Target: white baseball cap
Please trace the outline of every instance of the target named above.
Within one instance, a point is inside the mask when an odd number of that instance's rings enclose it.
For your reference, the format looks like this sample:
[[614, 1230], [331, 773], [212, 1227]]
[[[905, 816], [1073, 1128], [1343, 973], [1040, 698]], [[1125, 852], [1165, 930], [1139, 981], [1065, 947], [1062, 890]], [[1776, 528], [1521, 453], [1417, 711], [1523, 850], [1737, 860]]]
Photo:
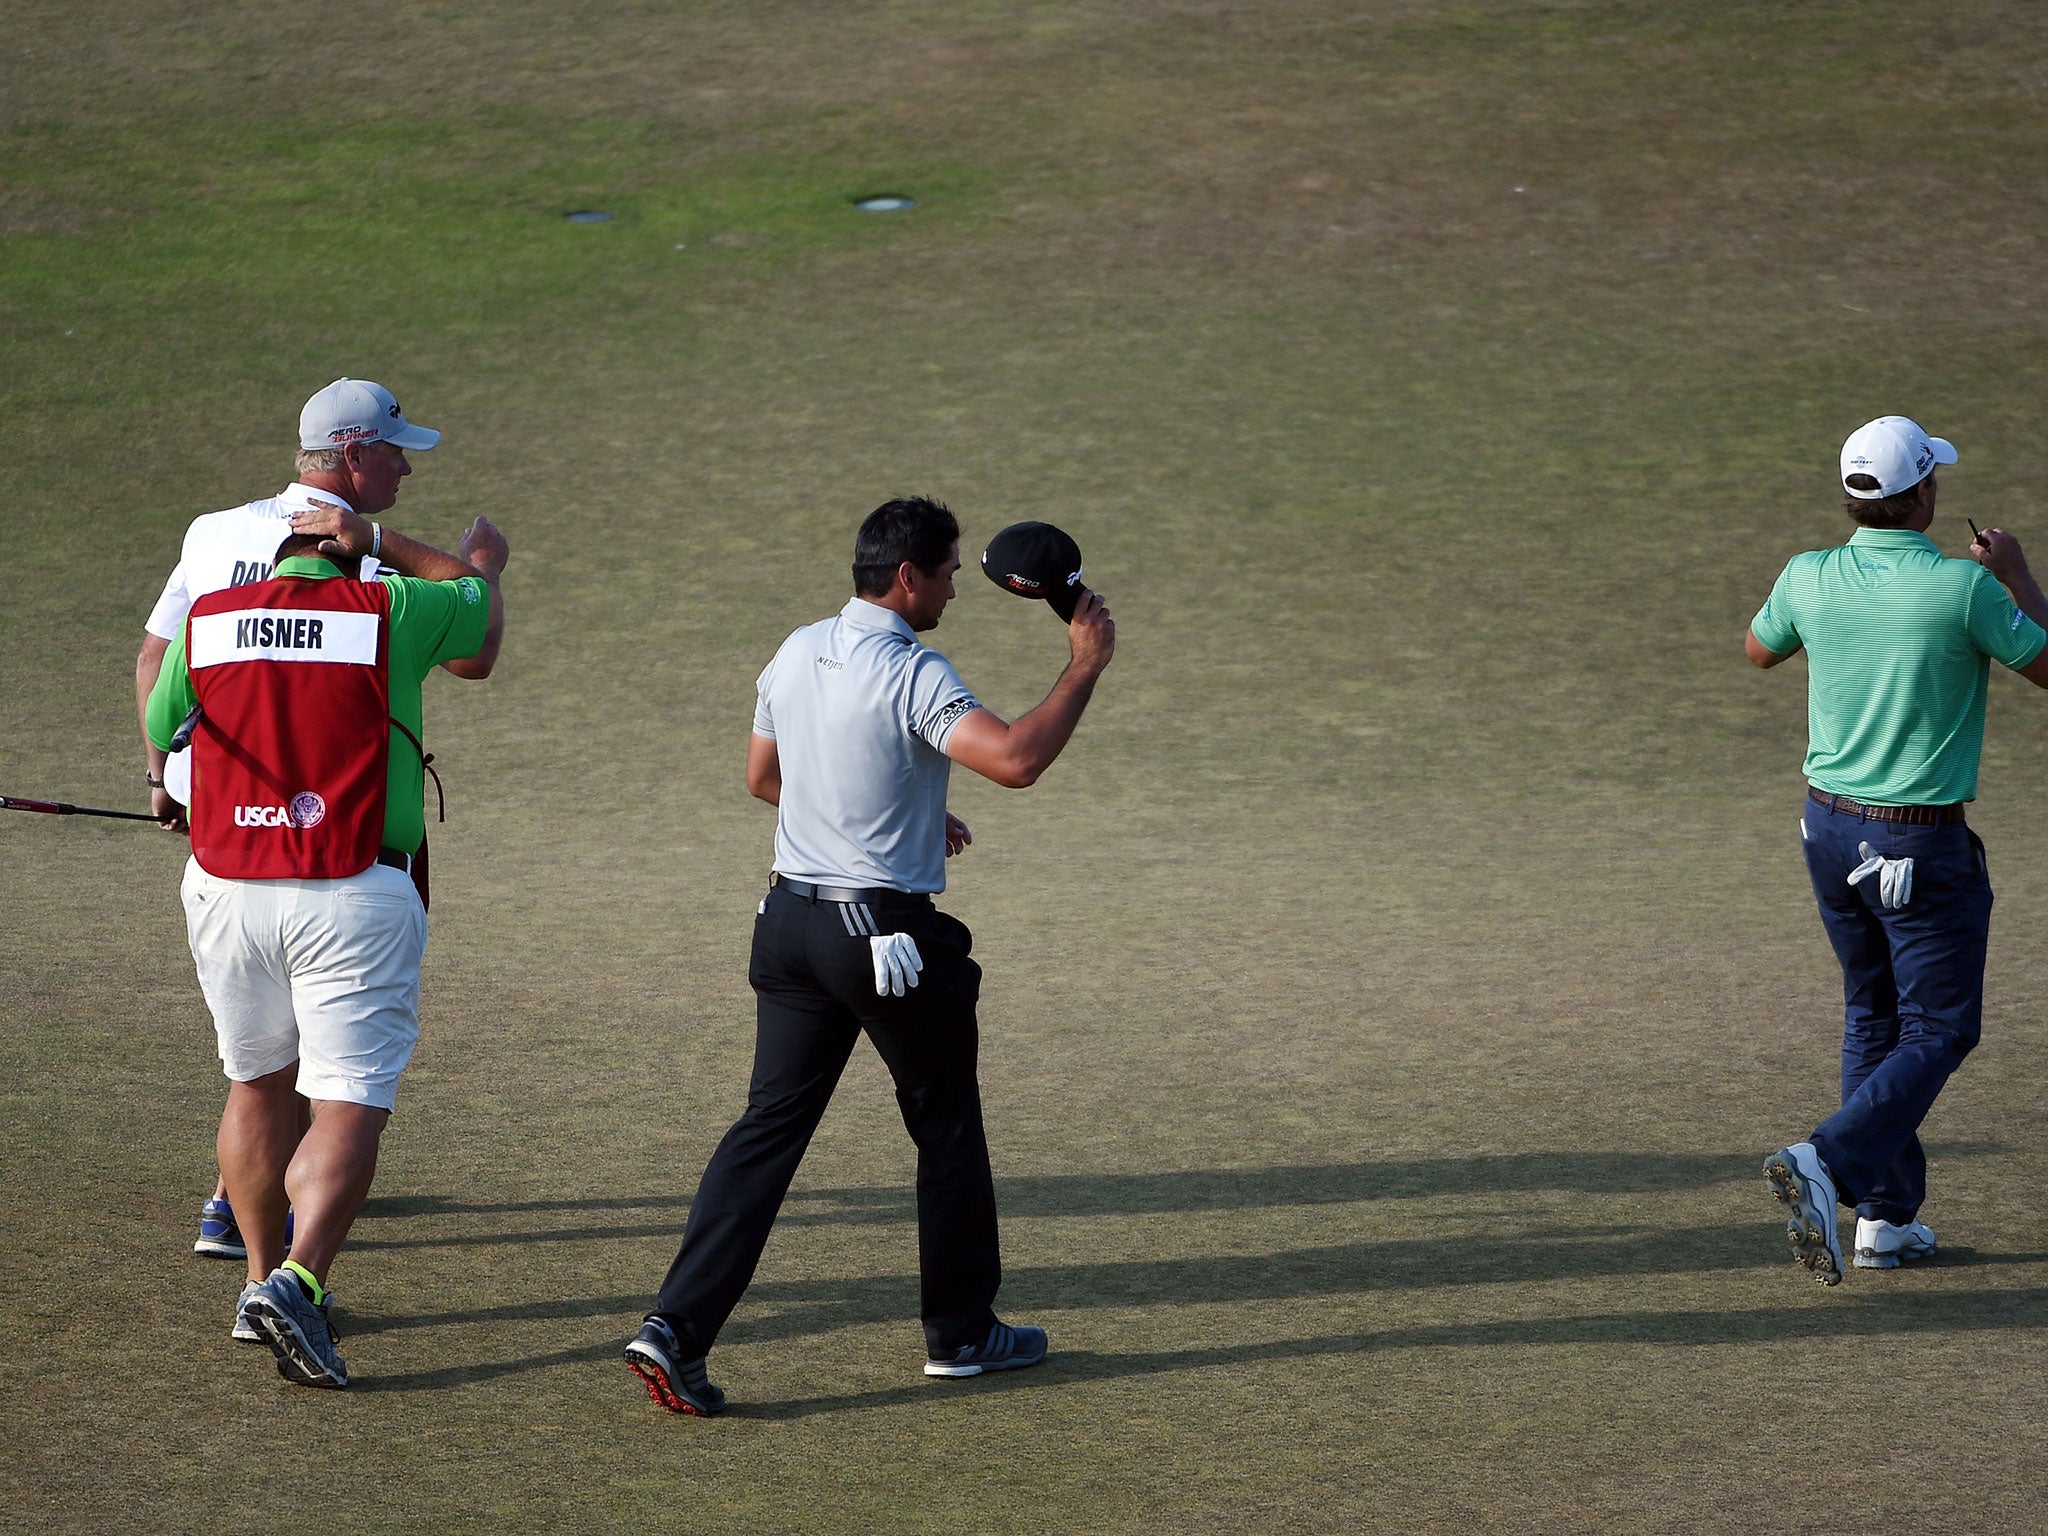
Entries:
[[430, 450], [440, 441], [440, 432], [407, 423], [394, 396], [379, 383], [342, 377], [314, 394], [303, 408], [300, 421], [300, 447], [304, 450], [332, 449], [354, 442], [388, 441], [406, 450]]
[[[1920, 484], [1936, 466], [1957, 464], [1958, 452], [1948, 440], [1927, 435], [1912, 419], [1897, 415], [1877, 418], [1852, 432], [1841, 450], [1840, 468], [1846, 494], [1857, 499], [1876, 500], [1894, 495]], [[1879, 483], [1875, 490], [1859, 490], [1847, 486], [1847, 477], [1857, 474], [1871, 476]]]

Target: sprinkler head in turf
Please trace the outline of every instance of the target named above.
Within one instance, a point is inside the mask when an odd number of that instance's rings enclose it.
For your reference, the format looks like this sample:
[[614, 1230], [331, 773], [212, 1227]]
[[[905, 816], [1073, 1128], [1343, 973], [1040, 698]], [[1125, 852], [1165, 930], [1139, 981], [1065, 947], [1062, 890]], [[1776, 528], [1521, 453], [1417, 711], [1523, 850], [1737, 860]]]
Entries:
[[1084, 592], [1081, 552], [1074, 538], [1052, 524], [1030, 520], [1005, 527], [991, 541], [980, 558], [984, 575], [1003, 589], [1025, 598], [1046, 601], [1062, 622], [1070, 622]]
[[860, 211], [875, 213], [902, 211], [915, 207], [915, 200], [899, 193], [880, 193], [853, 199], [854, 207]]
[[614, 215], [608, 211], [587, 209], [570, 211], [563, 216], [567, 222], [578, 224], [599, 224], [612, 221]]

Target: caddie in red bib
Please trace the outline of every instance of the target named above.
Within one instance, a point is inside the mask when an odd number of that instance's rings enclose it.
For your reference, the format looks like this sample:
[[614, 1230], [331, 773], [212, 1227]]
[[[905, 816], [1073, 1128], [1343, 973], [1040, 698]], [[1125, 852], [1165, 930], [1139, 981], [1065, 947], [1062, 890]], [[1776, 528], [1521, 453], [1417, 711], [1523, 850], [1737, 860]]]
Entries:
[[[450, 554], [369, 521], [358, 507], [386, 507], [406, 466], [407, 424], [386, 390], [341, 379], [307, 407], [318, 435], [344, 445], [298, 466], [348, 505], [317, 505], [292, 514], [293, 532], [274, 547], [269, 578], [198, 597], [168, 647], [142, 713], [153, 752], [191, 739], [191, 845], [181, 889], [190, 947], [229, 1088], [217, 1145], [224, 1188], [244, 1242], [248, 1274], [234, 1312], [232, 1336], [266, 1343], [287, 1381], [332, 1389], [349, 1385], [331, 1323], [330, 1269], [368, 1193], [400, 1079], [419, 1040], [420, 973], [429, 933], [423, 890], [414, 884], [425, 839], [422, 681], [437, 667], [467, 662], [466, 677], [487, 676], [503, 633], [499, 579], [509, 552], [502, 533], [479, 517]], [[342, 574], [376, 558], [390, 574], [365, 582]]]
[[193, 737], [195, 786], [191, 831], [193, 856], [207, 873], [229, 879], [323, 879], [356, 875], [376, 862], [385, 818], [390, 741], [389, 594], [383, 584], [292, 576], [206, 595], [195, 602], [187, 627], [187, 659], [202, 715]]

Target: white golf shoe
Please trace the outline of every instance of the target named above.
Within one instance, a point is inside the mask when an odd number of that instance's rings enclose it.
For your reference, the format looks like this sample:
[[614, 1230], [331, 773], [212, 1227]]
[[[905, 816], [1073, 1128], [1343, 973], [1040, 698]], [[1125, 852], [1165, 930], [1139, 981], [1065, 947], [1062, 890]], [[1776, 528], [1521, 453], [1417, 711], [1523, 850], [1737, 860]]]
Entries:
[[1866, 1218], [1859, 1218], [1855, 1236], [1854, 1266], [1863, 1268], [1886, 1269], [1932, 1257], [1936, 1249], [1936, 1237], [1931, 1229], [1917, 1220], [1902, 1225]]
[[1832, 1178], [1810, 1141], [1786, 1147], [1766, 1158], [1763, 1171], [1770, 1189], [1790, 1213], [1786, 1229], [1796, 1262], [1827, 1287], [1839, 1284], [1842, 1278], [1841, 1256], [1837, 1220], [1837, 1193]]

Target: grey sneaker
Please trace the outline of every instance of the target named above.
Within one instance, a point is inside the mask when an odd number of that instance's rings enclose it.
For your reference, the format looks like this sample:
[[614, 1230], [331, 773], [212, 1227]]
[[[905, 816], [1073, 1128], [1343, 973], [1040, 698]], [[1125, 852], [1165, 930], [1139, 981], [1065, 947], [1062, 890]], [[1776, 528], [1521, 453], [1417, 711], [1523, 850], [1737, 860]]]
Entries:
[[335, 1346], [329, 1314], [332, 1296], [318, 1306], [305, 1295], [295, 1274], [280, 1267], [248, 1293], [242, 1307], [275, 1355], [279, 1374], [293, 1383], [326, 1388], [344, 1388], [349, 1384], [345, 1365]]
[[1832, 1178], [1811, 1142], [1801, 1142], [1767, 1156], [1762, 1169], [1775, 1197], [1791, 1211], [1786, 1228], [1796, 1262], [1811, 1272], [1825, 1286], [1837, 1285], [1843, 1277], [1837, 1219], [1837, 1194]]
[[247, 1309], [247, 1305], [251, 1297], [260, 1287], [262, 1282], [251, 1281], [245, 1284], [241, 1291], [230, 1336], [234, 1341], [264, 1343], [264, 1335], [256, 1326]]
[[928, 1358], [923, 1373], [936, 1377], [969, 1377], [987, 1372], [1021, 1369], [1037, 1365], [1045, 1359], [1048, 1347], [1045, 1330], [1032, 1326], [1011, 1326], [998, 1321], [982, 1343], [962, 1347], [948, 1356]]
[[646, 1386], [652, 1400], [672, 1412], [696, 1416], [712, 1416], [722, 1412], [726, 1404], [724, 1393], [709, 1381], [704, 1357], [683, 1358], [676, 1335], [668, 1323], [657, 1317], [649, 1317], [625, 1350], [625, 1361]]
[[1853, 1264], [1857, 1267], [1883, 1269], [1898, 1267], [1903, 1262], [1914, 1262], [1931, 1257], [1936, 1252], [1936, 1238], [1932, 1230], [1917, 1220], [1901, 1225], [1868, 1218], [1858, 1218]]

